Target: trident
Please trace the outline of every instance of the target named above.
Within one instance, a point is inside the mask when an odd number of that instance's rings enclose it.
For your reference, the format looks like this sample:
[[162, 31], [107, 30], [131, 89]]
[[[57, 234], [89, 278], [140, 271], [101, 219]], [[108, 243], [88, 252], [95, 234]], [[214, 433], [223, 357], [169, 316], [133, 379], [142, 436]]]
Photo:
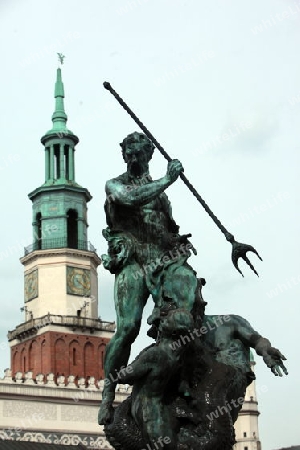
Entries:
[[[248, 251], [255, 253], [262, 262], [262, 259], [256, 250], [253, 246], [235, 241], [234, 237], [224, 226], [212, 211], [207, 204], [184, 174], [181, 171], [180, 177], [188, 188], [212, 219], [217, 226], [225, 236], [226, 240], [232, 244], [232, 254], [231, 256], [233, 264], [240, 274], [244, 276], [238, 265], [238, 259], [241, 258], [246, 262], [257, 276], [259, 276], [251, 262], [246, 255]], [[104, 88], [108, 90], [116, 99], [119, 103], [132, 118], [145, 134], [154, 144], [169, 163], [172, 159], [155, 138], [152, 134], [133, 112], [125, 102], [111, 86], [109, 82], [103, 82]]]

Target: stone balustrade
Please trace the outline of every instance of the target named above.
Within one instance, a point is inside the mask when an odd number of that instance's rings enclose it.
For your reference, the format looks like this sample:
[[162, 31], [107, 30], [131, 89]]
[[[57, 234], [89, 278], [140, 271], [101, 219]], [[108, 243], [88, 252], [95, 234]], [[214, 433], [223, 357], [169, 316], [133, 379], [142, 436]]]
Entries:
[[[6, 369], [4, 372], [4, 377], [0, 379], [0, 384], [25, 385], [32, 385], [66, 389], [78, 389], [97, 392], [102, 392], [105, 381], [104, 379], [96, 380], [95, 377], [86, 377], [88, 378], [81, 377], [77, 379], [74, 375], [70, 375], [67, 377], [61, 375], [57, 377], [52, 373], [44, 374], [37, 374], [34, 379], [32, 371], [24, 372], [17, 372], [13, 375], [11, 369]], [[130, 394], [132, 389], [130, 385], [117, 384], [116, 392]]]

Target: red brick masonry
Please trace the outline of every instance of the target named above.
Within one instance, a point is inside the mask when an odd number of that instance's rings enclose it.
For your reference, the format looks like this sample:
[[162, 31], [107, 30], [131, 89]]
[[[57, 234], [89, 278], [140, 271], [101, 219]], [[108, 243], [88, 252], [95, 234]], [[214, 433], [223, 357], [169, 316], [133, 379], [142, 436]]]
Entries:
[[16, 345], [11, 348], [11, 355], [12, 371], [13, 377], [17, 371], [23, 372], [32, 371], [34, 379], [38, 373], [46, 374], [51, 372], [56, 376], [63, 375], [67, 377], [72, 374], [76, 377], [88, 377], [93, 376], [97, 380], [104, 378], [104, 372], [103, 363], [105, 348], [110, 339], [93, 336], [87, 336], [78, 334], [64, 333], [49, 331]]

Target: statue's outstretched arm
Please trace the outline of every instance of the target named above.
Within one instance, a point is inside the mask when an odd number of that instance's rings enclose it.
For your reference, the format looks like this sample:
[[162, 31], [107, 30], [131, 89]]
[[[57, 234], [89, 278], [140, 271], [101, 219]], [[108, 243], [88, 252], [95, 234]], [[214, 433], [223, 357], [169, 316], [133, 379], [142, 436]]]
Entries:
[[174, 160], [169, 163], [166, 175], [161, 178], [142, 185], [127, 185], [116, 179], [114, 179], [107, 181], [105, 188], [108, 200], [128, 206], [135, 206], [144, 205], [155, 199], [160, 194], [176, 180], [183, 169], [181, 164], [178, 160]]
[[276, 376], [282, 376], [282, 372], [287, 375], [288, 373], [286, 368], [282, 362], [286, 359], [277, 348], [273, 348], [269, 340], [263, 337], [255, 331], [247, 320], [240, 316], [234, 316], [235, 320], [235, 333], [238, 338], [247, 346], [254, 348], [257, 354], [263, 357], [264, 362], [271, 370]]

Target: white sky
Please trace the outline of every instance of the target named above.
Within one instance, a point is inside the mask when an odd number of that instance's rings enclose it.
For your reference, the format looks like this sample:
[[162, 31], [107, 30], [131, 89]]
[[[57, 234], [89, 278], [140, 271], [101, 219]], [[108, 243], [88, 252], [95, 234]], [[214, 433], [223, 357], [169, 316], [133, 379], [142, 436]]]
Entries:
[[[299, 297], [300, 279], [298, 226], [299, 220], [299, 171], [300, 77], [299, 52], [300, 28], [300, 1], [278, 0], [150, 0], [89, 0], [85, 2], [62, 0], [2, 0], [0, 35], [2, 62], [0, 76], [2, 89], [0, 174], [2, 188], [1, 253], [2, 313], [0, 318], [1, 370], [9, 366], [9, 350], [5, 345], [7, 332], [23, 321], [23, 268], [19, 261], [24, 246], [31, 243], [31, 204], [26, 195], [44, 182], [44, 157], [40, 137], [50, 128], [54, 102], [53, 96], [56, 66], [56, 51], [66, 55], [63, 72], [69, 128], [81, 138], [76, 153], [76, 181], [90, 190], [94, 198], [89, 205], [89, 238], [100, 254], [106, 252], [106, 244], [101, 234], [105, 221], [103, 210], [105, 181], [125, 170], [118, 143], [137, 127], [101, 84], [108, 80], [172, 156], [181, 159], [188, 177], [224, 224], [238, 240], [256, 246], [264, 261], [260, 262], [254, 254], [250, 256], [260, 275], [259, 279], [241, 263], [245, 276], [244, 280], [231, 265], [229, 244], [180, 180], [167, 192], [172, 203], [174, 216], [184, 233], [191, 232], [198, 256], [192, 258], [193, 267], [208, 281], [204, 291], [208, 314], [240, 314], [286, 355], [289, 376], [281, 379], [275, 377], [257, 356], [256, 371], [259, 394], [260, 434], [263, 450], [271, 450], [300, 443], [299, 416], [299, 354], [295, 332], [299, 327]], [[115, 320], [112, 294], [113, 276], [99, 268], [99, 313], [104, 320]], [[156, 150], [150, 169], [154, 178], [162, 176], [166, 169], [166, 162]], [[145, 325], [134, 347], [134, 354], [147, 343]], [[150, 299], [145, 316], [150, 313], [153, 303]]]

